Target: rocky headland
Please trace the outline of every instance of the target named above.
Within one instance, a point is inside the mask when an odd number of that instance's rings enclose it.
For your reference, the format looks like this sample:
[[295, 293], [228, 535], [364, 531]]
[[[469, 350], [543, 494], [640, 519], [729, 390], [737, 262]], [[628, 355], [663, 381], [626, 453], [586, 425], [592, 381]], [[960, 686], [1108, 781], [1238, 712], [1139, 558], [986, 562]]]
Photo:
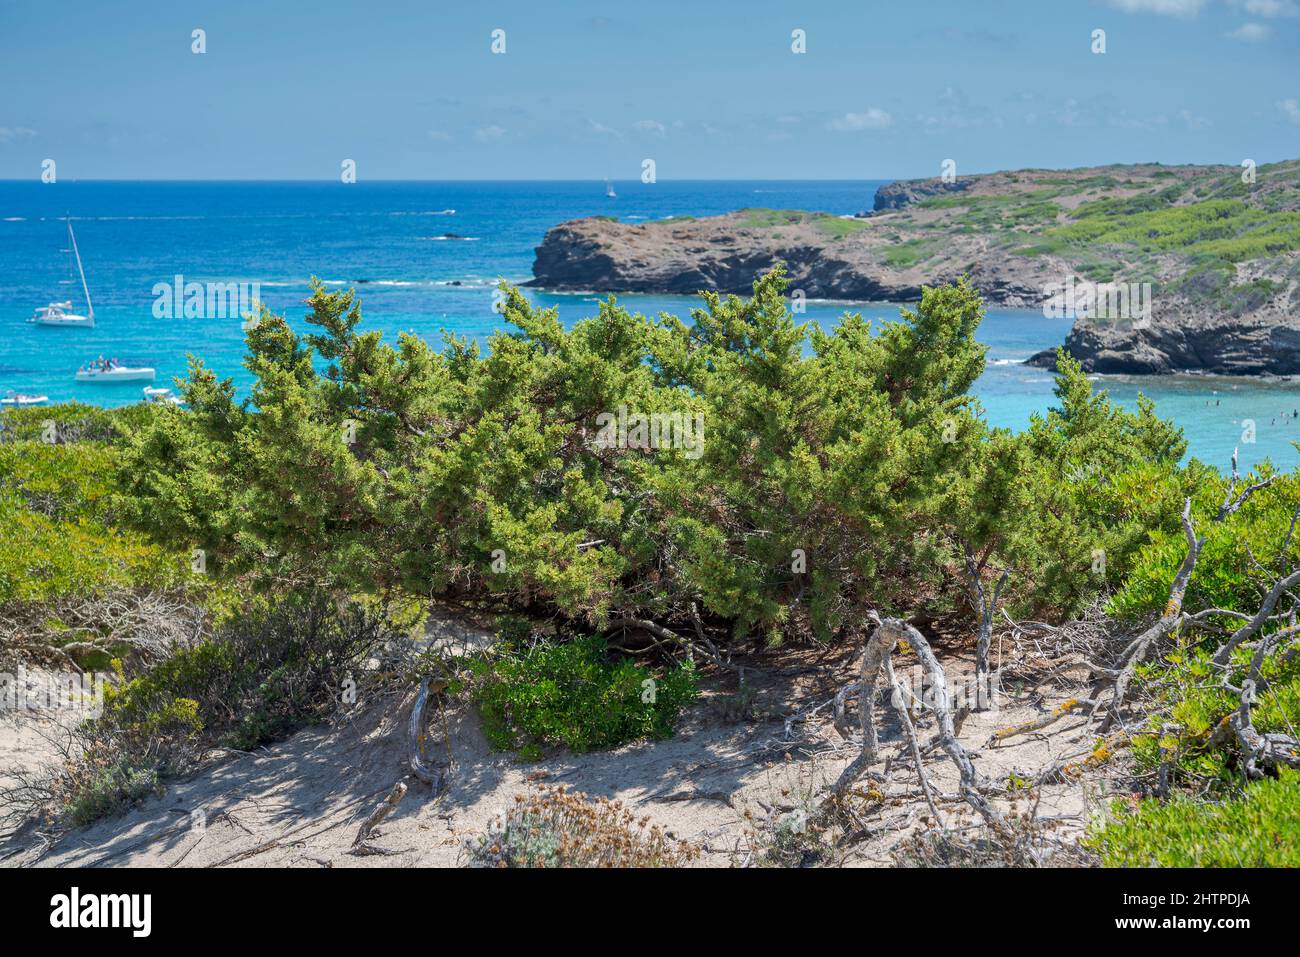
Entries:
[[[532, 286], [557, 290], [689, 294], [705, 290], [747, 294], [756, 276], [782, 261], [796, 290], [811, 299], [914, 301], [924, 286], [950, 282], [967, 274], [991, 305], [1046, 310], [1076, 319], [1064, 347], [1090, 371], [1110, 373], [1300, 374], [1300, 159], [1247, 171], [1237, 167], [1128, 165], [1062, 171], [1022, 170], [955, 178], [900, 181], [879, 189], [870, 214], [851, 216], [795, 210], [745, 209], [719, 216], [629, 224], [607, 216], [573, 220], [550, 229], [537, 249]], [[1049, 352], [1030, 361], [1050, 367], [1056, 358]]]

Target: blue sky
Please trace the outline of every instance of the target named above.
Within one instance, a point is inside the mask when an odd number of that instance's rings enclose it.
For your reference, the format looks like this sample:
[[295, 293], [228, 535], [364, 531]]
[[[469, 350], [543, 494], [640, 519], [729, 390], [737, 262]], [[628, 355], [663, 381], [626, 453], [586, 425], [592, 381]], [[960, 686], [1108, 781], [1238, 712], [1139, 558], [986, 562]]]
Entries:
[[[363, 179], [634, 179], [650, 157], [662, 178], [888, 178], [937, 175], [943, 159], [956, 160], [958, 173], [1031, 166], [1061, 167], [1135, 161], [1261, 163], [1300, 156], [1300, 2], [1296, 0], [1033, 0], [876, 3], [859, 0], [462, 3], [232, 0], [38, 3], [0, 0], [0, 179], [36, 179], [44, 158], [55, 158], [60, 179], [334, 179], [347, 158]], [[807, 53], [791, 53], [793, 29], [806, 30]], [[491, 32], [506, 30], [506, 54], [491, 53]], [[1091, 53], [1092, 30], [1106, 30], [1106, 53]], [[190, 52], [195, 28], [206, 30], [207, 53]]]

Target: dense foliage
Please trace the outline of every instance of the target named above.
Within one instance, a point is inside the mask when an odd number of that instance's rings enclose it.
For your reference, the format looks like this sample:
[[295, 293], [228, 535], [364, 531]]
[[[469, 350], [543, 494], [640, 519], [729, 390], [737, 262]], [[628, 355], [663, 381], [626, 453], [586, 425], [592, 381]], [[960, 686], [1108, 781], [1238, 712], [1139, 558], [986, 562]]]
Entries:
[[1105, 866], [1135, 867], [1300, 867], [1300, 774], [1283, 770], [1279, 778], [1267, 779], [1251, 787], [1244, 796], [1213, 805], [1185, 797], [1166, 802], [1150, 799], [1139, 802], [1134, 809], [1117, 808], [1117, 820], [1093, 836], [1089, 842], [1099, 852]]
[[164, 587], [181, 583], [186, 577], [189, 559], [162, 549], [140, 534], [116, 527], [112, 505], [117, 458], [115, 449], [123, 430], [148, 419], [147, 407], [109, 412], [84, 406], [67, 405], [48, 409], [16, 409], [0, 415], [0, 561], [0, 607], [130, 587]]
[[[859, 629], [865, 608], [962, 614], [986, 611], [993, 584], [1006, 575], [1005, 599], [1033, 609], [1066, 613], [1121, 576], [1148, 529], [1176, 529], [1183, 441], [1147, 407], [1133, 415], [1094, 395], [1079, 368], [1063, 361], [1057, 409], [1019, 437], [987, 426], [969, 388], [983, 369], [984, 349], [975, 339], [983, 308], [968, 284], [926, 290], [919, 307], [877, 330], [854, 314], [828, 332], [793, 321], [780, 271], [761, 277], [750, 300], [706, 294], [690, 321], [633, 315], [612, 300], [570, 329], [508, 289], [503, 314], [515, 331], [494, 333], [486, 350], [448, 335], [440, 352], [416, 336], [403, 336], [395, 348], [364, 331], [354, 294], [316, 289], [308, 319], [318, 332], [300, 337], [280, 318], [265, 313], [249, 335], [249, 365], [258, 383], [245, 403], [195, 359], [185, 393], [191, 411], [165, 410], [135, 436], [122, 468], [123, 508], [135, 525], [174, 547], [202, 547], [219, 570], [258, 573], [277, 583], [324, 579], [366, 591], [402, 590], [500, 609], [556, 613], [590, 628], [640, 618], [710, 637], [825, 638]], [[660, 417], [656, 429], [636, 428], [636, 415]]]
[[472, 660], [473, 694], [483, 716], [485, 734], [497, 749], [519, 748], [525, 757], [540, 757], [542, 744], [563, 745], [576, 753], [613, 747], [633, 740], [669, 738], [681, 710], [696, 696], [695, 671], [690, 661], [656, 673], [625, 658], [612, 658], [603, 638], [587, 636], [564, 642], [506, 643], [489, 655]]

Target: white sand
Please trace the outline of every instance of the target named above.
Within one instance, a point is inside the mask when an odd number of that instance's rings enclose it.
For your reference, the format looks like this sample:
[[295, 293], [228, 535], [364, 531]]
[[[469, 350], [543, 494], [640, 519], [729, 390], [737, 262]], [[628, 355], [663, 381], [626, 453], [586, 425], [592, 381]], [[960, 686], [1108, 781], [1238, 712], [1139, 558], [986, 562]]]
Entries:
[[[538, 779], [594, 795], [618, 798], [682, 838], [704, 846], [701, 864], [720, 866], [746, 862], [754, 830], [741, 817], [748, 808], [761, 823], [797, 810], [832, 781], [853, 754], [824, 719], [803, 728], [801, 746], [789, 748], [780, 718], [728, 724], [718, 716], [712, 691], [690, 710], [675, 738], [586, 755], [562, 753], [528, 765], [488, 747], [472, 708], [461, 704], [447, 715], [455, 770], [440, 797], [406, 774], [405, 723], [413, 695], [363, 706], [346, 727], [307, 730], [254, 754], [226, 756], [128, 813], [67, 834], [47, 848], [30, 832], [0, 836], [0, 863], [45, 866], [452, 866], [462, 862], [464, 845]], [[1080, 716], [1066, 716], [1041, 733], [1017, 737], [998, 749], [983, 748], [992, 731], [1029, 720], [1069, 696], [1060, 688], [1037, 700], [970, 716], [960, 737], [969, 748], [981, 749], [975, 762], [986, 783], [1006, 784], [1010, 772], [1031, 779], [1055, 762], [1087, 749], [1093, 739]], [[894, 754], [882, 803], [863, 803], [861, 814], [871, 833], [847, 851], [845, 864], [890, 864], [889, 851], [927, 812], [893, 711], [883, 717], [883, 754]], [[827, 699], [852, 673], [842, 664], [835, 670], [805, 667], [812, 658], [806, 654], [775, 664], [803, 674], [758, 676], [761, 706], [775, 713], [794, 713]], [[1039, 817], [1058, 818], [1061, 835], [1078, 834], [1086, 820], [1085, 784], [1072, 782], [1043, 786]], [[0, 766], [16, 760], [29, 765], [46, 757], [36, 719], [0, 721]], [[392, 854], [359, 856], [348, 853], [359, 825], [400, 779], [411, 784], [408, 794], [369, 842]], [[955, 799], [956, 773], [946, 756], [936, 750], [925, 761], [948, 825], [974, 822], [973, 812]], [[1004, 811], [1014, 806], [1009, 794], [995, 801]], [[965, 662], [947, 661], [952, 673], [968, 667]], [[202, 811], [205, 827], [194, 827], [195, 811]]]

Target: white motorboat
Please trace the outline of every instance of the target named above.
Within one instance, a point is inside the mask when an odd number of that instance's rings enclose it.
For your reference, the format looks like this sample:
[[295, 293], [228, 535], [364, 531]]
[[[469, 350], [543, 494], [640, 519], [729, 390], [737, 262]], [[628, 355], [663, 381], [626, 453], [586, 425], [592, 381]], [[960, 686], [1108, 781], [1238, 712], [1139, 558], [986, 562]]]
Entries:
[[29, 322], [40, 325], [70, 327], [83, 327], [88, 328], [94, 326], [94, 315], [84, 271], [80, 258], [70, 217], [67, 218], [67, 226], [70, 246], [68, 251], [74, 257], [86, 300], [87, 312], [84, 316], [72, 312], [73, 306], [71, 301], [56, 301], [36, 310]]
[[48, 401], [48, 397], [44, 395], [35, 395], [10, 392], [4, 398], [0, 399], [0, 405], [25, 406], [42, 404]]
[[75, 378], [77, 382], [110, 385], [114, 384], [153, 381], [155, 377], [155, 369], [151, 367], [132, 367], [119, 365], [110, 360], [102, 365], [94, 363], [77, 371]]
[[147, 386], [142, 390], [146, 401], [169, 403], [175, 405], [179, 405], [183, 404], [183, 400], [173, 394], [171, 389], [163, 387], [151, 387]]

